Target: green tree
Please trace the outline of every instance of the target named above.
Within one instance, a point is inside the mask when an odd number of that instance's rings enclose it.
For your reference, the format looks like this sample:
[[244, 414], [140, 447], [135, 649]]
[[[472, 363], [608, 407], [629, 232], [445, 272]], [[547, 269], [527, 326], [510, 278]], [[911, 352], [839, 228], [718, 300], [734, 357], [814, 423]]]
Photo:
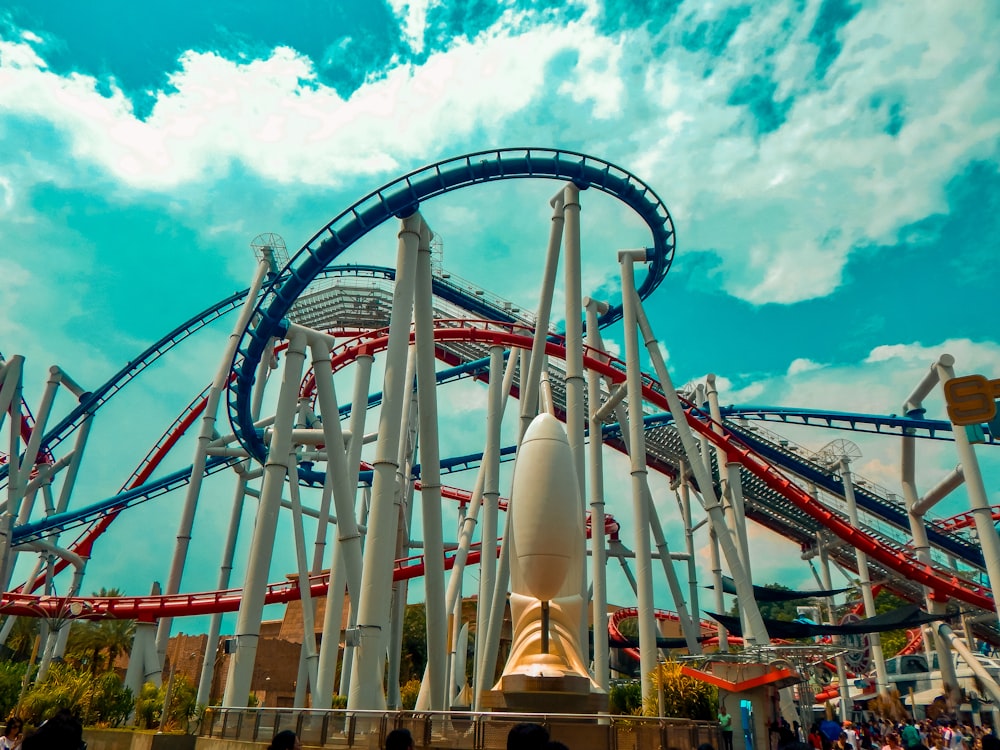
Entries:
[[[758, 608], [762, 617], [768, 619], [787, 621], [793, 621], [797, 616], [797, 607], [813, 604], [813, 598], [802, 598], [785, 601], [769, 602], [758, 602]], [[776, 582], [769, 584], [765, 584], [763, 588], [779, 591], [793, 591], [790, 588]], [[728, 614], [735, 616], [740, 614], [739, 600], [736, 598]]]
[[412, 679], [422, 679], [427, 657], [426, 634], [426, 616], [424, 604], [414, 604], [407, 607], [404, 616], [402, 632], [402, 643], [400, 673], [399, 678], [402, 685]]
[[[102, 620], [100, 621], [76, 621], [72, 624], [67, 643], [66, 657], [68, 661], [89, 669], [95, 676], [99, 671], [112, 670], [119, 655], [130, 651], [135, 631], [135, 620]], [[121, 590], [114, 588], [108, 589], [102, 588], [93, 595], [97, 597], [117, 597], [125, 595]]]
[[22, 682], [27, 666], [26, 662], [0, 662], [0, 717], [5, 717], [11, 715], [19, 699]]
[[40, 631], [40, 622], [37, 617], [17, 617], [4, 646], [9, 652], [7, 657], [10, 661], [21, 662], [27, 661], [31, 657], [36, 639]]
[[609, 710], [610, 714], [627, 715], [642, 715], [642, 690], [640, 682], [631, 680], [613, 683], [609, 691]]
[[[897, 654], [907, 643], [909, 639], [906, 628], [881, 633], [881, 643], [884, 657], [888, 659]], [[883, 587], [875, 598], [876, 614], [882, 614], [907, 604], [907, 601], [892, 593]]]
[[107, 672], [96, 677], [86, 669], [75, 669], [69, 664], [53, 664], [45, 678], [32, 685], [21, 704], [21, 713], [27, 722], [37, 724], [60, 709], [66, 708], [77, 714], [85, 724], [118, 726], [127, 719], [133, 704], [132, 694], [115, 672]]

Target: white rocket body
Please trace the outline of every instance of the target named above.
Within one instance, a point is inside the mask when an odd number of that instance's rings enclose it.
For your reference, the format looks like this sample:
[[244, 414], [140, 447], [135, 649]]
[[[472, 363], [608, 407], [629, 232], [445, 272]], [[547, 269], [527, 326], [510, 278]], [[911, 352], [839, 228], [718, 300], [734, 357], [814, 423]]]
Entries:
[[514, 547], [512, 582], [514, 591], [545, 601], [557, 598], [568, 580], [578, 580], [584, 536], [582, 512], [574, 461], [563, 425], [554, 416], [544, 413], [537, 416], [528, 427], [518, 453], [511, 492], [512, 532]]

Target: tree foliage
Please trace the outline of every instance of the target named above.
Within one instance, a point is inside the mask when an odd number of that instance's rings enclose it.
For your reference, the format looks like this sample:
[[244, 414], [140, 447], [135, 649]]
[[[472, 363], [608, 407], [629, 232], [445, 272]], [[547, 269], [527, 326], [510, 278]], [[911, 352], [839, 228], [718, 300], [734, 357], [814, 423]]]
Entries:
[[715, 720], [718, 703], [718, 689], [707, 683], [684, 674], [680, 662], [668, 661], [659, 665], [650, 675], [654, 689], [652, 694], [643, 707], [646, 715], [659, 715], [659, 693], [662, 689], [663, 701], [663, 716], [708, 721]]
[[[102, 620], [100, 621], [76, 621], [72, 623], [67, 643], [66, 660], [80, 667], [89, 669], [92, 674], [113, 669], [117, 657], [121, 654], [130, 652], [135, 632], [135, 620]], [[119, 597], [124, 594], [121, 590], [114, 588], [108, 589], [102, 588], [93, 596], [102, 597]]]
[[402, 642], [400, 672], [399, 678], [401, 683], [405, 685], [409, 680], [422, 678], [427, 658], [426, 633], [426, 616], [424, 604], [414, 604], [407, 607], [405, 612], [402, 631]]
[[413, 710], [416, 705], [420, 690], [421, 683], [419, 679], [413, 678], [402, 685], [400, 689], [400, 697], [401, 707], [405, 710]]
[[21, 704], [20, 711], [26, 722], [38, 724], [62, 708], [69, 709], [88, 725], [119, 726], [127, 720], [133, 704], [132, 694], [115, 672], [108, 672], [95, 676], [86, 671], [79, 671], [66, 664], [53, 664], [45, 678], [32, 685]]
[[136, 724], [142, 728], [149, 729], [158, 727], [165, 730], [178, 729], [187, 730], [190, 719], [196, 716], [198, 712], [195, 688], [185, 675], [180, 675], [175, 678], [169, 688], [170, 694], [166, 719], [163, 718], [163, 710], [167, 695], [168, 685], [158, 686], [150, 682], [144, 684], [135, 703]]
[[12, 714], [19, 698], [23, 680], [27, 667], [26, 662], [1, 662], [0, 667], [0, 716], [6, 717]]
[[[798, 615], [796, 607], [812, 605], [813, 598], [802, 598], [787, 601], [767, 602], [758, 602], [758, 608], [762, 617], [768, 619], [787, 621], [794, 621]], [[781, 591], [792, 591], [789, 587], [776, 582], [775, 583], [765, 584], [762, 588]], [[740, 612], [739, 599], [736, 598], [729, 612], [730, 615], [738, 616]]]
[[609, 691], [609, 713], [623, 715], [642, 715], [642, 690], [640, 682], [631, 680], [613, 683]]
[[[886, 659], [896, 655], [909, 641], [906, 628], [881, 633], [880, 638], [883, 654]], [[875, 598], [876, 614], [881, 614], [905, 605], [907, 601], [883, 588]]]
[[40, 619], [31, 617], [17, 617], [9, 635], [4, 645], [6, 659], [17, 662], [27, 661], [32, 655], [36, 638], [40, 630]]

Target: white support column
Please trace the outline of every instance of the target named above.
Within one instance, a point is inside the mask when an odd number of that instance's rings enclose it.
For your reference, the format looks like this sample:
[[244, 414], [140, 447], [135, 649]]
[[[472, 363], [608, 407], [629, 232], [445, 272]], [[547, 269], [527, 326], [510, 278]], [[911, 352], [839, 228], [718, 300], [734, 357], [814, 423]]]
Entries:
[[[723, 450], [716, 449], [716, 454], [720, 483], [724, 482], [728, 493], [729, 505], [727, 516], [730, 526], [734, 531], [739, 544], [740, 558], [747, 575], [752, 579], [747, 529], [739, 464], [728, 460]], [[706, 377], [706, 386], [705, 391], [713, 424], [713, 430], [720, 435], [724, 434], [715, 373], [709, 373]]]
[[[409, 386], [409, 397], [405, 402], [401, 422], [407, 426], [401, 435], [397, 454], [396, 491], [394, 495], [397, 507], [396, 543], [393, 558], [402, 559], [410, 556], [414, 485], [411, 480], [417, 442], [417, 421], [419, 413], [415, 383], [416, 373], [416, 345], [410, 345], [408, 353], [405, 381]], [[399, 679], [402, 656], [402, 639], [403, 625], [408, 599], [408, 580], [393, 580], [391, 610], [387, 643], [386, 694], [388, 708], [394, 710], [401, 708], [401, 701]]]
[[391, 586], [397, 519], [396, 478], [403, 403], [409, 392], [409, 384], [404, 382], [415, 281], [414, 276], [422, 219], [418, 213], [402, 220], [399, 238], [396, 267], [397, 271], [390, 320], [383, 393], [378, 429], [379, 436], [373, 466], [372, 508], [369, 519], [358, 609], [359, 644], [356, 648], [348, 704], [350, 709], [381, 709], [385, 702], [383, 671], [388, 631], [384, 630], [389, 620], [389, 598], [385, 595]]
[[[303, 635], [300, 678], [296, 683], [294, 708], [305, 708], [306, 696], [309, 690], [316, 694], [318, 656], [316, 646], [315, 611], [310, 588], [306, 544], [298, 480], [298, 462], [293, 447], [287, 455], [289, 483], [289, 493], [292, 509], [292, 521], [297, 574], [303, 625]], [[306, 685], [301, 684], [303, 675], [306, 679]]]
[[[311, 343], [312, 365], [315, 378], [317, 400], [323, 420], [322, 425], [327, 455], [327, 471], [333, 474], [334, 481], [331, 489], [337, 518], [337, 533], [344, 562], [348, 589], [351, 593], [352, 600], [356, 598], [361, 584], [362, 569], [361, 536], [355, 519], [354, 510], [355, 491], [353, 482], [356, 478], [358, 469], [356, 464], [349, 463], [339, 413], [339, 407], [332, 374], [329, 342], [316, 340]], [[352, 440], [361, 440], [362, 436], [352, 433]]]
[[[725, 613], [725, 606], [721, 557], [717, 531], [709, 524], [709, 545], [714, 591], [714, 607], [718, 613]], [[720, 653], [729, 653], [729, 644], [728, 631], [721, 623], [717, 629]]]
[[[193, 459], [191, 472], [180, 520], [170, 569], [164, 593], [169, 596], [179, 591], [193, 530], [194, 520], [203, 480], [208, 448], [215, 435], [219, 402], [228, 385], [231, 364], [240, 340], [256, 307], [258, 295], [272, 263], [272, 251], [267, 248], [258, 264], [252, 282], [237, 319], [230, 334], [211, 385], [206, 396], [206, 405], [200, 421], [200, 428]], [[158, 656], [162, 666], [165, 658], [172, 627], [172, 618], [167, 617], [160, 619], [157, 631], [156, 645]]]
[[964, 483], [964, 471], [961, 465], [959, 465], [945, 476], [942, 480], [924, 495], [914, 507], [914, 511], [921, 515], [926, 514], [931, 508], [950, 494]]
[[585, 463], [585, 382], [583, 370], [582, 285], [581, 276], [581, 246], [579, 188], [569, 183], [564, 189], [565, 247], [565, 279], [566, 325], [565, 346], [566, 428], [579, 482], [581, 502], [586, 498]]
[[[608, 642], [607, 585], [607, 561], [604, 530], [605, 516], [602, 422], [598, 415], [600, 408], [600, 377], [595, 369], [586, 371], [589, 412], [589, 474], [592, 564], [592, 608], [594, 663], [594, 678], [604, 691], [610, 690], [610, 650]], [[590, 356], [594, 357], [603, 349], [598, 328], [598, 315], [607, 311], [608, 305], [585, 296], [583, 303], [586, 313], [586, 333]]]
[[[345, 645], [345, 650], [338, 688], [340, 695], [348, 695], [352, 681], [354, 662], [354, 651], [355, 647], [349, 640]], [[361, 527], [367, 527], [367, 520], [371, 505], [371, 486], [365, 484], [357, 501], [358, 506], [357, 511], [358, 522]], [[348, 631], [356, 633], [358, 618], [358, 608], [353, 602], [349, 602], [348, 615]], [[365, 536], [361, 536], [362, 554], [365, 547]], [[339, 621], [335, 626], [339, 628]]]
[[529, 363], [526, 374], [522, 369], [520, 406], [521, 426], [518, 434], [522, 436], [537, 413], [538, 392], [542, 368], [545, 362], [545, 344], [547, 336], [564, 224], [564, 191], [560, 190], [550, 202], [553, 209], [552, 221], [536, 317], [536, 323]]
[[[493, 686], [489, 682], [493, 673], [486, 675], [483, 666], [487, 649], [487, 639], [477, 636], [488, 633], [493, 607], [505, 608], [505, 598], [493, 599], [497, 576], [497, 559], [494, 552], [498, 543], [499, 455], [501, 437], [503, 394], [499, 388], [491, 388], [488, 395], [489, 399], [486, 420], [486, 437], [483, 457], [484, 477], [480, 572], [480, 580], [477, 611], [477, 634], [475, 649], [474, 689], [476, 697]], [[490, 350], [491, 366], [491, 387], [502, 366], [502, 347], [493, 345]]]
[[[227, 533], [222, 555], [216, 589], [224, 590], [229, 587], [235, 553], [235, 549], [249, 480], [244, 463], [235, 466], [239, 478], [236, 487]], [[216, 613], [211, 616], [196, 700], [198, 704], [208, 705], [211, 698], [211, 690], [221, 625], [222, 613]]]
[[[923, 513], [919, 509], [919, 494], [916, 489], [915, 468], [916, 439], [912, 429], [904, 428], [901, 449], [901, 487], [907, 509], [912, 538], [912, 546], [919, 560], [925, 564], [931, 564], [930, 546]], [[903, 415], [913, 418], [921, 418], [925, 412], [922, 402], [938, 382], [939, 373], [934, 362], [918, 385], [903, 404]], [[957, 676], [952, 657], [950, 642], [941, 636], [936, 629], [932, 629], [934, 646], [940, 655], [939, 664], [943, 683], [957, 686]], [[924, 587], [925, 599], [928, 612], [936, 614], [944, 613], [947, 601], [942, 601], [932, 589]], [[924, 648], [929, 664], [931, 655], [931, 639], [924, 637]]]
[[[564, 187], [565, 277], [565, 399], [567, 435], [579, 485], [580, 509], [581, 515], [586, 513], [585, 429], [587, 420], [585, 402], [585, 382], [583, 368], [582, 283], [581, 261], [580, 189], [570, 182]], [[580, 609], [579, 642], [585, 645], [588, 641], [588, 622], [587, 607]], [[585, 555], [581, 560], [581, 594], [585, 603], [588, 596], [587, 560]]]
[[702, 650], [698, 640], [699, 632], [689, 613], [685, 600], [684, 594], [675, 570], [667, 542], [660, 523], [651, 492], [647, 482], [646, 489], [646, 495], [649, 512], [650, 527], [652, 531], [655, 544], [674, 604], [683, 635], [684, 635], [689, 653], [694, 654], [700, 654]]
[[[860, 549], [856, 549], [856, 556], [860, 585], [865, 609], [866, 617], [874, 617], [877, 613], [875, 607], [874, 597], [869, 572], [867, 554]], [[849, 465], [849, 458], [843, 457], [840, 462], [840, 471], [848, 508], [848, 514], [852, 525], [856, 528], [861, 528], [859, 518], [853, 480]], [[879, 632], [869, 634], [873, 661], [875, 666], [877, 691], [880, 695], [886, 691], [888, 687], [885, 662]]]
[[650, 677], [657, 664], [656, 635], [653, 594], [647, 489], [647, 476], [642, 387], [642, 373], [640, 368], [637, 323], [637, 296], [635, 292], [633, 261], [646, 259], [644, 253], [639, 257], [623, 251], [619, 256], [622, 283], [624, 338], [626, 357], [626, 379], [628, 390], [629, 451], [631, 466], [636, 579], [638, 586], [638, 618], [640, 661], [640, 675], [643, 704], [652, 699], [654, 694]]
[[444, 554], [439, 445], [435, 348], [434, 339], [432, 273], [430, 251], [431, 232], [425, 224], [422, 228], [419, 247], [416, 280], [415, 311], [415, 334], [417, 353], [417, 381], [419, 406], [421, 499], [425, 570], [424, 574], [428, 678], [432, 710], [445, 710], [447, 695], [447, 618], [444, 576]]
[[[686, 455], [697, 481], [706, 510], [717, 533], [722, 552], [725, 557], [734, 580], [741, 606], [748, 625], [748, 632], [744, 634], [745, 639], [753, 643], [766, 644], [769, 638], [754, 597], [752, 583], [741, 563], [739, 552], [732, 532], [726, 525], [722, 506], [716, 494], [705, 461], [700, 460], [698, 448], [684, 411], [665, 365], [660, 349], [641, 304], [637, 298], [634, 302], [640, 330], [644, 338], [649, 355], [662, 388]], [[642, 259], [633, 254], [633, 261]]]
[[0, 591], [8, 591], [13, 569], [13, 561], [12, 536], [14, 521], [20, 510], [19, 506], [22, 495], [22, 489], [20, 455], [20, 439], [23, 356], [15, 355], [8, 360], [4, 369], [4, 377], [0, 393], [0, 414], [9, 415], [10, 419], [8, 431], [8, 479], [6, 508], [0, 517]]
[[[344, 589], [347, 582], [346, 564], [341, 546], [341, 530], [348, 527], [346, 541], [351, 545], [356, 533], [359, 559], [363, 543], [356, 520], [357, 488], [364, 431], [367, 415], [367, 400], [374, 358], [369, 354], [363, 354], [354, 361], [356, 369], [349, 426], [351, 438], [347, 453], [347, 464], [348, 478], [346, 482], [350, 507], [349, 519], [343, 522], [338, 509], [338, 530], [331, 549], [330, 560], [330, 582], [324, 619], [317, 680], [317, 693], [322, 696], [334, 694], [336, 671], [339, 654], [340, 633], [344, 610]], [[345, 655], [342, 674], [349, 677], [352, 663], [347, 657], [351, 648], [345, 645]], [[327, 482], [332, 493], [334, 478], [328, 469]], [[360, 562], [357, 583], [354, 595], [357, 596], [360, 586]], [[351, 680], [347, 679], [342, 684], [349, 686]], [[355, 598], [352, 611], [357, 611]]]
[[[1000, 540], [992, 519], [992, 512], [976, 454], [963, 425], [953, 425], [954, 440], [965, 480], [970, 507], [978, 534], [991, 589], [1000, 584]], [[936, 364], [939, 379], [942, 384], [955, 377], [954, 359], [951, 355], [942, 354]], [[1000, 598], [994, 598], [995, 608], [1000, 615]]]
[[[848, 721], [850, 701], [846, 667], [844, 655], [835, 656], [835, 663], [837, 670], [840, 699], [839, 713], [841, 721]], [[829, 557], [826, 547], [826, 541], [821, 533], [817, 532], [816, 537], [818, 554], [820, 559], [820, 568], [824, 589], [832, 590], [832, 581]], [[836, 625], [835, 619], [833, 595], [826, 598], [828, 623], [832, 625]], [[833, 644], [840, 644], [841, 636], [833, 636]], [[815, 487], [810, 487], [810, 493], [815, 499], [816, 493]]]
[[699, 600], [696, 552], [694, 544], [694, 530], [689, 485], [684, 477], [685, 471], [685, 462], [681, 461], [679, 467], [679, 491], [678, 500], [685, 531], [685, 549], [687, 554], [688, 580], [690, 607], [691, 614], [697, 624], [699, 635], [701, 631], [700, 624], [701, 611]]
[[236, 629], [237, 650], [230, 664], [223, 705], [227, 707], [243, 706], [248, 702], [259, 637], [261, 618], [273, 549], [282, 493], [287, 473], [286, 460], [291, 447], [291, 437], [297, 405], [298, 388], [304, 363], [306, 342], [304, 334], [296, 332], [289, 341], [276, 410], [276, 417], [265, 464], [263, 485], [257, 512]]

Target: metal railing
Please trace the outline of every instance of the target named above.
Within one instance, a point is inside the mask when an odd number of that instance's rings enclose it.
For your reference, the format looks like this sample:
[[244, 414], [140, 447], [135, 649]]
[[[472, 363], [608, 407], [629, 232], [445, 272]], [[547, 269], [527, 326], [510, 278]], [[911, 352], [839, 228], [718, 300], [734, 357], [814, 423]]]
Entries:
[[410, 729], [417, 750], [436, 748], [452, 748], [456, 750], [504, 750], [509, 729], [522, 722], [533, 722], [546, 726], [553, 740], [561, 741], [573, 750], [693, 750], [706, 741], [716, 748], [722, 747], [717, 723], [684, 719], [602, 715], [381, 711], [227, 708], [212, 707], [206, 711], [198, 732], [200, 737], [266, 744], [280, 731], [293, 730], [305, 747], [382, 749], [388, 732], [398, 728]]

